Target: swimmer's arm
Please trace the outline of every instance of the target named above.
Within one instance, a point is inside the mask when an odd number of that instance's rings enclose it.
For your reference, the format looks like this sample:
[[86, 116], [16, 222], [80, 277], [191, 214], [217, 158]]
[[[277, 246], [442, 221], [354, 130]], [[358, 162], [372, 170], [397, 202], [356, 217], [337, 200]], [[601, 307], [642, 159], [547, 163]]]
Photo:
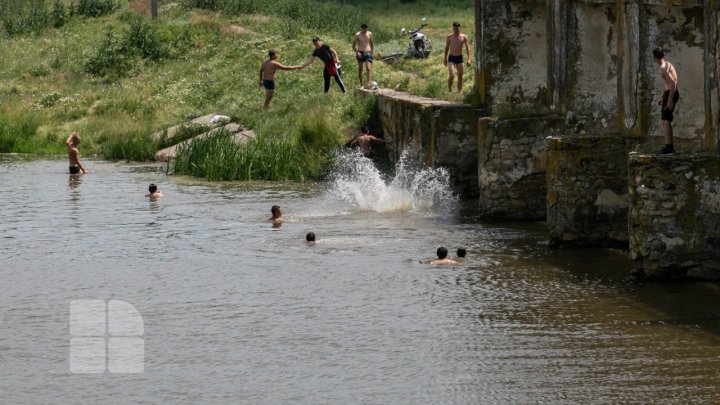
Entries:
[[265, 63], [263, 63], [260, 68], [259, 73], [259, 78], [260, 86], [264, 85], [263, 84], [263, 79], [264, 73]]
[[374, 47], [373, 36], [371, 32], [369, 36], [369, 41], [370, 49], [371, 53], [374, 53]]
[[339, 58], [337, 52], [332, 48], [330, 48], [331, 53], [335, 62], [339, 64], [340, 64]]
[[372, 139], [372, 141], [375, 141], [387, 144], [390, 143], [389, 141], [379, 138], [373, 136]]
[[69, 145], [71, 142], [72, 138], [76, 133], [77, 132], [72, 132], [68, 137], [65, 142], [66, 145]]
[[358, 39], [358, 34], [357, 34], [353, 37], [352, 44], [352, 49], [354, 53], [358, 53], [359, 52], [356, 48], [357, 43]]

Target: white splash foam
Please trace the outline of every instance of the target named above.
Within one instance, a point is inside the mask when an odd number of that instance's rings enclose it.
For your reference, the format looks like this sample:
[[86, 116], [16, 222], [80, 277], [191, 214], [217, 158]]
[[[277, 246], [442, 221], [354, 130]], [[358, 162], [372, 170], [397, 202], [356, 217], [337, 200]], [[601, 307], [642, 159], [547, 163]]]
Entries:
[[338, 152], [332, 176], [331, 195], [343, 201], [353, 204], [359, 209], [377, 212], [413, 212], [439, 214], [449, 212], [456, 206], [457, 198], [450, 189], [450, 176], [445, 168], [430, 168], [423, 164], [421, 159], [412, 151], [412, 147], [408, 146], [403, 151], [395, 169], [395, 176], [387, 180], [370, 159], [364, 158], [358, 150]]

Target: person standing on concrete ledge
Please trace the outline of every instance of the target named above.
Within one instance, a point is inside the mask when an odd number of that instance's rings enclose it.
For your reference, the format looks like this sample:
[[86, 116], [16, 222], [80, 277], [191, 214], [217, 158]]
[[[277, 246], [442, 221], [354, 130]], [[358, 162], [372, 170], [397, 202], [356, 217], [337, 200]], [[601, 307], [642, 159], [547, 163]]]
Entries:
[[453, 33], [447, 37], [444, 56], [444, 65], [448, 67], [448, 91], [452, 93], [452, 87], [456, 68], [458, 77], [457, 88], [458, 92], [462, 92], [463, 72], [463, 44], [467, 54], [467, 65], [470, 66], [470, 53], [468, 39], [466, 35], [460, 33], [460, 22], [453, 22]]
[[[368, 29], [368, 25], [364, 23], [361, 26], [361, 30], [356, 33], [352, 41], [352, 48], [355, 54], [358, 64], [358, 76], [361, 89], [371, 89], [371, 67], [373, 59], [373, 54], [374, 46], [372, 33]], [[363, 74], [363, 67], [365, 67], [367, 80], [364, 87], [362, 78]]]
[[665, 146], [656, 153], [661, 154], [669, 154], [675, 152], [673, 142], [673, 130], [672, 126], [674, 109], [680, 96], [678, 89], [678, 80], [677, 73], [673, 65], [669, 61], [665, 60], [665, 55], [664, 50], [660, 47], [653, 49], [653, 56], [660, 69], [660, 75], [664, 82], [664, 92], [659, 96], [658, 103], [661, 107], [661, 123], [663, 130]]

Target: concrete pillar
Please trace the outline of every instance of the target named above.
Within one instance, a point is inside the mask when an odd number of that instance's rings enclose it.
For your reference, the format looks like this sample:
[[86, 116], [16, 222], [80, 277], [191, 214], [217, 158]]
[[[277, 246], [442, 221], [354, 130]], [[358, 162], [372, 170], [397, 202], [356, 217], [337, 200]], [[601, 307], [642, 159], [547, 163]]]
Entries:
[[704, 9], [704, 33], [705, 37], [704, 50], [704, 72], [705, 70], [704, 97], [706, 150], [716, 152], [720, 151], [720, 142], [718, 130], [719, 110], [718, 73], [718, 19], [719, 15], [718, 10], [719, 5], [717, 0], [705, 0]]
[[617, 0], [617, 15], [618, 65], [619, 76], [618, 83], [618, 127], [632, 133], [640, 134], [642, 129], [640, 123], [638, 111], [638, 92], [640, 69], [640, 49], [640, 36], [639, 5], [637, 1]]
[[487, 103], [486, 73], [486, 66], [484, 56], [485, 52], [485, 37], [484, 33], [485, 25], [485, 0], [475, 0], [475, 45], [474, 49], [475, 77], [473, 91], [479, 104], [484, 105]]
[[548, 51], [548, 104], [553, 111], [560, 112], [564, 112], [566, 108], [566, 97], [567, 61], [567, 38], [568, 16], [568, 8], [566, 0], [548, 0], [546, 4], [547, 10], [547, 29], [548, 39], [547, 43]]

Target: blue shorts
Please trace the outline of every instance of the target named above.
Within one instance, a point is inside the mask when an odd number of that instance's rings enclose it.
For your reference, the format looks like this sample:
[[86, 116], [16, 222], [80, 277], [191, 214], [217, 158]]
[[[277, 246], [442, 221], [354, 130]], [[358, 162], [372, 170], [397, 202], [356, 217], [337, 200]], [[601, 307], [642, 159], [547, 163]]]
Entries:
[[373, 59], [373, 57], [372, 52], [360, 52], [360, 56], [355, 55], [358, 62], [359, 63], [363, 63], [367, 62], [368, 63], [372, 63]]
[[263, 87], [268, 90], [274, 90], [275, 88], [275, 82], [272, 80], [263, 80]]
[[448, 63], [461, 64], [463, 63], [463, 55], [449, 55], [448, 58]]

